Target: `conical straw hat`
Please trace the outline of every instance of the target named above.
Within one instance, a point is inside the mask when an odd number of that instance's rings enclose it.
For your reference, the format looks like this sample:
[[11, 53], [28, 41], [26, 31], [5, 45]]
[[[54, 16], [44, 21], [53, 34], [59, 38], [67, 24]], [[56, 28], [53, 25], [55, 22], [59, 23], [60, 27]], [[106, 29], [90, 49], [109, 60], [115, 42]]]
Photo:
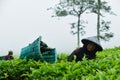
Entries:
[[102, 51], [103, 49], [97, 37], [98, 36], [92, 36], [94, 37], [89, 37], [81, 40], [82, 43], [84, 44], [90, 42], [91, 42], [97, 45], [98, 49], [98, 51]]

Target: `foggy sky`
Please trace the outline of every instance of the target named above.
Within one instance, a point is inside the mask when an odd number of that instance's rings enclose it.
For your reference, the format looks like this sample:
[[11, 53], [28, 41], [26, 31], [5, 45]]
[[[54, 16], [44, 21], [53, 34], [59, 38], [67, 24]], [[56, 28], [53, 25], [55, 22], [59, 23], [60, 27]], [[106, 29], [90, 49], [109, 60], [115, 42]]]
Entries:
[[[42, 40], [47, 43], [49, 47], [55, 48], [57, 49], [57, 53], [71, 53], [76, 47], [76, 35], [71, 35], [70, 32], [71, 31], [69, 23], [72, 22], [74, 22], [75, 18], [64, 17], [59, 20], [57, 19], [59, 18], [53, 18], [50, 16], [54, 13], [51, 11], [47, 11], [47, 8], [56, 5], [54, 4], [58, 2], [55, 0], [20, 0], [0, 0], [0, 55], [5, 55], [7, 54], [9, 50], [13, 50], [13, 52], [17, 55], [21, 54], [20, 53], [21, 48], [26, 46], [30, 43], [31, 43], [37, 38], [40, 36], [42, 36]], [[111, 26], [111, 30], [114, 34], [114, 38], [113, 38], [108, 42], [101, 42], [102, 46], [105, 48], [111, 48], [120, 45], [120, 40], [119, 42], [120, 36], [120, 32], [119, 30], [120, 22], [118, 22], [120, 18], [119, 0], [109, 0], [107, 1], [111, 1], [110, 4], [112, 7], [112, 11], [116, 13], [118, 15], [116, 16], [108, 15], [107, 19], [108, 19], [112, 22]], [[84, 29], [88, 32], [83, 36], [80, 38], [83, 38], [96, 35], [96, 23], [94, 19], [90, 17], [96, 17], [92, 15], [93, 16], [85, 16], [84, 18], [89, 22], [86, 28]]]

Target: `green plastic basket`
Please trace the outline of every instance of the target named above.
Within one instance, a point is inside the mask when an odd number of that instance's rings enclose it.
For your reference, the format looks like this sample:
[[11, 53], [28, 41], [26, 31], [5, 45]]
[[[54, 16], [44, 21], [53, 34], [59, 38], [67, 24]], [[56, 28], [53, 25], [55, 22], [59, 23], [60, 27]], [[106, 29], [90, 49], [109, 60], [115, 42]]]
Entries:
[[27, 59], [41, 60], [49, 62], [55, 62], [57, 59], [56, 49], [55, 48], [51, 48], [50, 51], [46, 51], [42, 53], [41, 52], [41, 48], [40, 50], [41, 46], [40, 44], [41, 38], [41, 36], [39, 37], [32, 43], [25, 47], [21, 49], [21, 53], [19, 58], [22, 59], [26, 58]]

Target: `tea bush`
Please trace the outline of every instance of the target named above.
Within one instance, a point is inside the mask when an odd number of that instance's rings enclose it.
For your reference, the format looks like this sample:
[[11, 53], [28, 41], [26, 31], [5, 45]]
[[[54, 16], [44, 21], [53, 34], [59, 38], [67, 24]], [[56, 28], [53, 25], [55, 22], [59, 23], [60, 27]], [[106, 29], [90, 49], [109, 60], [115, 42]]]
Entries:
[[86, 60], [84, 57], [84, 60], [76, 63], [75, 61], [71, 62], [67, 62], [67, 58], [68, 54], [63, 53], [58, 55], [58, 59], [57, 62], [53, 63], [42, 62], [40, 61], [30, 60], [28, 61], [24, 59], [23, 60], [19, 59], [16, 59], [8, 61], [3, 61], [5, 60], [0, 61], [0, 80], [120, 80], [120, 47], [116, 47], [112, 49], [105, 49], [105, 50], [101, 52], [97, 52], [97, 58], [93, 60]]

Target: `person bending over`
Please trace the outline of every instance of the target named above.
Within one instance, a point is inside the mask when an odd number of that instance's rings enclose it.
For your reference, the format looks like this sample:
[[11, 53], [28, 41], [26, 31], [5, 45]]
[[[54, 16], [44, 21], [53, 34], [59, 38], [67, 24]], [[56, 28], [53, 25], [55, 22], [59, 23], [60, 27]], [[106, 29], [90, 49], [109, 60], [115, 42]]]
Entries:
[[78, 48], [71, 53], [68, 57], [68, 61], [70, 61], [74, 60], [74, 56], [76, 56], [76, 61], [75, 59], [76, 62], [81, 61], [82, 61], [82, 59], [84, 56], [88, 59], [95, 59], [96, 57], [96, 52], [98, 51], [102, 51], [103, 49], [101, 45], [100, 46], [100, 42], [99, 42], [97, 37], [95, 36], [91, 37], [89, 37], [81, 40], [82, 44], [83, 42], [83, 47]]

